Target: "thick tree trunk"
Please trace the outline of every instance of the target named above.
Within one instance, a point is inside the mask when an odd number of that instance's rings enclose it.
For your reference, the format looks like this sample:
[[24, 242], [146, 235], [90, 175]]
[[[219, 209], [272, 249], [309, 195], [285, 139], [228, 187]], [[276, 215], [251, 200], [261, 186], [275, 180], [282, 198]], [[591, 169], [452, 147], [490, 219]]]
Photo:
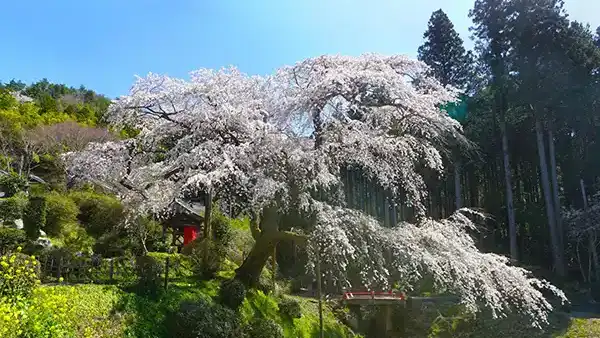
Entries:
[[558, 276], [563, 277], [565, 276], [565, 271], [562, 253], [560, 249], [560, 241], [556, 227], [555, 214], [553, 206], [553, 199], [551, 195], [550, 183], [546, 158], [543, 129], [541, 120], [536, 117], [535, 125], [537, 141], [541, 178], [541, 182], [545, 204], [551, 243], [555, 269]]
[[264, 209], [260, 218], [254, 215], [251, 224], [251, 231], [256, 243], [242, 264], [236, 271], [236, 278], [248, 286], [252, 287], [258, 284], [259, 278], [268, 260], [273, 254], [278, 243], [287, 240], [294, 241], [295, 244], [303, 244], [307, 238], [301, 235], [286, 231], [280, 231], [278, 226], [279, 224], [280, 216], [277, 209], [273, 207], [269, 207]]
[[550, 171], [552, 183], [553, 199], [553, 204], [555, 215], [557, 234], [559, 237], [560, 248], [561, 252], [564, 252], [564, 231], [562, 222], [560, 201], [559, 196], [559, 188], [557, 174], [557, 169], [556, 154], [553, 135], [552, 126], [550, 125], [548, 129], [549, 154], [550, 160]]
[[263, 233], [257, 240], [251, 251], [242, 264], [236, 271], [236, 278], [243, 282], [246, 285], [252, 287], [257, 285], [259, 280], [260, 275], [268, 260], [271, 256], [274, 250], [277, 240], [275, 234], [267, 234]]
[[511, 257], [513, 260], [518, 261], [518, 255], [517, 232], [515, 216], [511, 169], [508, 145], [508, 138], [506, 128], [506, 123], [503, 116], [500, 126], [502, 141], [504, 176], [505, 185], [509, 232], [510, 250]]

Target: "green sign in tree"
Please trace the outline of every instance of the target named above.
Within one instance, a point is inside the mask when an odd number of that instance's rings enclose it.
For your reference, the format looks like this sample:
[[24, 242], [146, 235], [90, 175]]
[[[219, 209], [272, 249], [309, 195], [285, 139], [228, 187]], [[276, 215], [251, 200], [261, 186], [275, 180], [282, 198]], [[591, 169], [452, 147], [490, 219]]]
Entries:
[[442, 110], [447, 112], [449, 116], [461, 123], [465, 121], [467, 114], [467, 105], [466, 100], [463, 96], [459, 101], [454, 102], [450, 102], [445, 105], [441, 107]]

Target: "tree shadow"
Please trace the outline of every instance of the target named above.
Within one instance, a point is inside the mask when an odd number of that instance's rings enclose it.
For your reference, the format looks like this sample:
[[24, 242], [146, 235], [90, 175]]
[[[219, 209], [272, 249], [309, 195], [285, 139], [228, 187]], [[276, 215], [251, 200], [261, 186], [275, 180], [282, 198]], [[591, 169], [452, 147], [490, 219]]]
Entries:
[[172, 336], [168, 330], [170, 315], [178, 310], [181, 303], [187, 301], [195, 302], [201, 299], [208, 300], [216, 295], [217, 287], [213, 281], [197, 281], [193, 283], [170, 284], [167, 289], [157, 294], [146, 294], [138, 292], [130, 292], [137, 290], [133, 287], [125, 288], [125, 292], [113, 308], [114, 314], [123, 316], [126, 324], [126, 336], [131, 337], [165, 338]]

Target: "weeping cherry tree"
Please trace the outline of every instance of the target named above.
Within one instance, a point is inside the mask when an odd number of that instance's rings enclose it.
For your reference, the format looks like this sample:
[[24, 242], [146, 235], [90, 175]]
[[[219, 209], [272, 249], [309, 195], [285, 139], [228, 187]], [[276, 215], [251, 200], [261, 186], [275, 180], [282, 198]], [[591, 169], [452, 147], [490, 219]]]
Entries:
[[[252, 216], [251, 231], [257, 243], [236, 273], [236, 277], [248, 285], [254, 285], [277, 243], [291, 240], [306, 244], [309, 255], [308, 271], [312, 273], [317, 251], [323, 258], [323, 279], [328, 285], [340, 288], [356, 286], [378, 289], [400, 284], [409, 291], [425, 278], [430, 279], [436, 292], [456, 294], [470, 311], [488, 309], [495, 318], [516, 310], [532, 319], [533, 325], [542, 326], [553, 307], [541, 291], [547, 289], [564, 301], [562, 292], [523, 269], [510, 265], [506, 257], [478, 251], [470, 234], [475, 228], [474, 219], [481, 215], [463, 208], [446, 220], [436, 221], [426, 218], [427, 176], [444, 174], [442, 157], [449, 151], [448, 144], [467, 143], [459, 124], [438, 108], [456, 99], [457, 92], [428, 77], [426, 64], [400, 56], [384, 56], [369, 54], [358, 57], [324, 56], [309, 59], [279, 70], [270, 77], [249, 77], [234, 69], [195, 71], [188, 81], [152, 74], [137, 80], [130, 93], [114, 102], [107, 115], [114, 126], [129, 125], [141, 130], [137, 137], [123, 141], [91, 144], [86, 150], [65, 155], [71, 180], [97, 183], [112, 189], [140, 213], [150, 213], [160, 218], [172, 212], [175, 198], [188, 198], [209, 193], [217, 199], [226, 199], [238, 212]], [[342, 170], [356, 170], [388, 192], [397, 202], [401, 201], [414, 209], [418, 219], [416, 224], [402, 223], [386, 229], [372, 217], [346, 206]]]

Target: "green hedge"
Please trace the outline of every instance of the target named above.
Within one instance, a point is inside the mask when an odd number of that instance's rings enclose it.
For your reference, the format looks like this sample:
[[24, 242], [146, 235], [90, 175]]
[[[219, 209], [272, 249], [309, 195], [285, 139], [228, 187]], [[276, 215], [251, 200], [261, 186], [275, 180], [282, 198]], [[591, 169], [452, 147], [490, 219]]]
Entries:
[[46, 222], [47, 210], [47, 206], [45, 198], [40, 196], [35, 196], [30, 198], [27, 206], [25, 210], [23, 220], [24, 224], [24, 228], [28, 238], [32, 240], [36, 240], [40, 234], [40, 230], [44, 228]]

